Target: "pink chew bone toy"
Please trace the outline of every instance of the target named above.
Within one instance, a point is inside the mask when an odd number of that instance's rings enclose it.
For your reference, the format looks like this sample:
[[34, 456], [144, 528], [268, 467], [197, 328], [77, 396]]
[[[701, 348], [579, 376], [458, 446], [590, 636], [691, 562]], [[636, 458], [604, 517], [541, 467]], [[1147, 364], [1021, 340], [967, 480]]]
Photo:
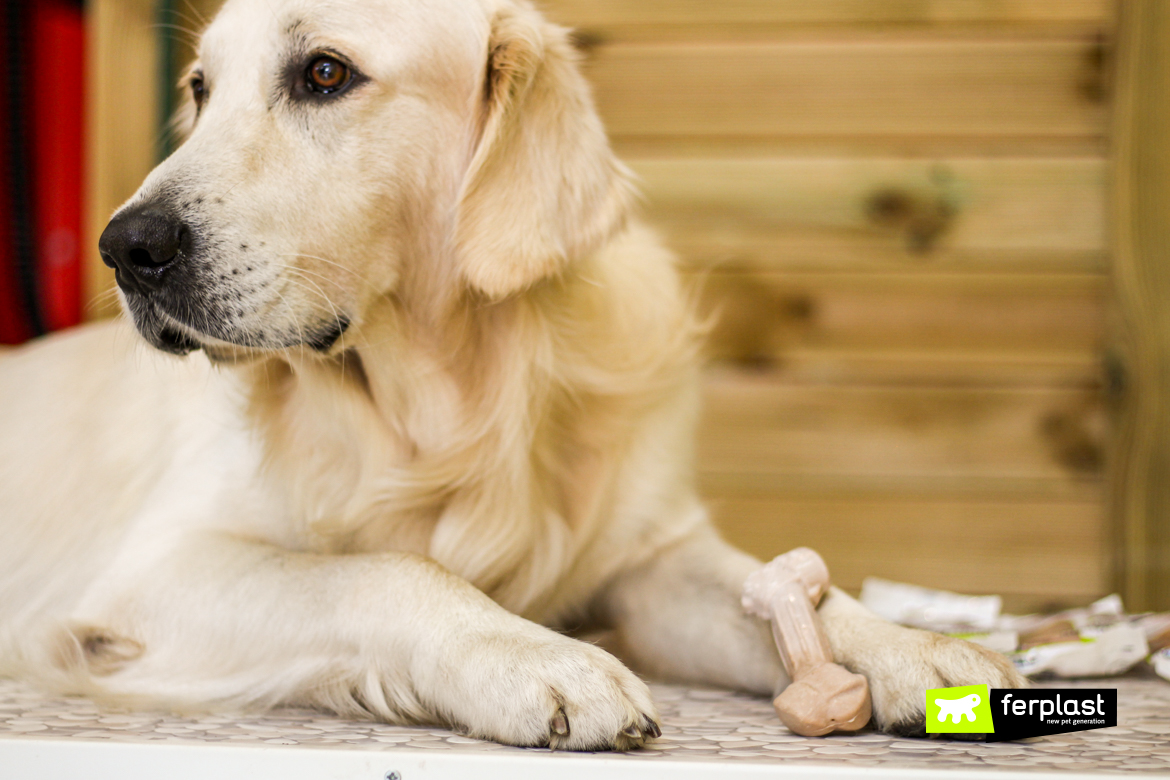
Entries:
[[834, 663], [828, 641], [815, 610], [829, 584], [828, 570], [820, 556], [809, 548], [798, 548], [779, 556], [751, 575], [744, 584], [742, 603], [748, 613], [770, 621], [782, 664], [793, 682], [772, 701], [780, 720], [794, 733], [804, 736], [820, 736], [835, 731], [854, 731], [866, 726], [871, 714], [871, 702], [866, 679]]

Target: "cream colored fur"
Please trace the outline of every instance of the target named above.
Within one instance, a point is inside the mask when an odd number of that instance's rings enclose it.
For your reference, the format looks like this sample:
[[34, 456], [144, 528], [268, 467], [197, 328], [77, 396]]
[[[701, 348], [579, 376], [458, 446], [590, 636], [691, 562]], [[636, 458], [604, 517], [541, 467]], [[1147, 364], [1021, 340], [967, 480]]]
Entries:
[[[233, 302], [211, 326], [208, 313], [126, 300], [135, 319], [156, 316], [204, 348], [182, 360], [153, 351], [123, 322], [89, 326], [0, 355], [0, 669], [44, 685], [142, 706], [211, 709], [300, 703], [397, 722], [439, 722], [505, 743], [573, 748], [631, 748], [656, 734], [655, 711], [645, 685], [610, 653], [550, 629], [602, 626], [625, 661], [647, 674], [768, 694], [787, 684], [767, 628], [738, 608], [739, 585], [758, 563], [717, 538], [695, 493], [692, 459], [700, 333], [671, 259], [653, 234], [630, 218], [630, 176], [611, 153], [564, 31], [547, 23], [523, 0], [229, 0], [200, 45], [208, 97], [183, 146], [153, 172], [125, 208], [165, 198], [199, 235], [200, 292]], [[925, 687], [1021, 682], [1003, 659], [970, 644], [889, 625], [835, 590], [820, 608], [837, 658], [872, 681], [877, 725], [905, 732], [921, 727]], [[281, 90], [284, 63], [327, 50], [348, 57], [369, 80], [334, 100], [298, 105]], [[344, 319], [352, 325], [324, 354], [301, 344], [314, 329]]]

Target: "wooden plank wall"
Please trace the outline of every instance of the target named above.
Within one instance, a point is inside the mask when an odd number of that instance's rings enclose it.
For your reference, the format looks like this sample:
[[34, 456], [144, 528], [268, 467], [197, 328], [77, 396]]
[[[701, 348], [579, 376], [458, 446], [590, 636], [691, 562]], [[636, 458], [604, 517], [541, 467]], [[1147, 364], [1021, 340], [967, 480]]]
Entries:
[[869, 574], [966, 591], [1001, 593], [1013, 610], [1079, 603], [1108, 592], [1113, 585], [1102, 474], [1106, 433], [1101, 373], [1108, 257], [1106, 237], [1106, 144], [1112, 4], [1105, 1], [911, 0], [875, 3], [864, 0], [544, 0], [550, 16], [576, 29], [600, 108], [617, 149], [643, 179], [647, 216], [677, 250], [718, 323], [714, 328], [700, 447], [702, 484], [726, 536], [763, 558], [805, 543], [823, 552], [838, 582], [853, 589]]

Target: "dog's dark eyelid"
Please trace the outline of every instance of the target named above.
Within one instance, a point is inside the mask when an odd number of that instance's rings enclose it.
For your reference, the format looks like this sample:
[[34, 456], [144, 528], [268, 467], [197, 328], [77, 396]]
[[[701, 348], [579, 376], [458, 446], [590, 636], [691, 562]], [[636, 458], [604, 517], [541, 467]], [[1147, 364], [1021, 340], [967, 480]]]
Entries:
[[[349, 59], [338, 53], [327, 49], [313, 51], [306, 55], [297, 56], [288, 62], [284, 70], [284, 82], [289, 95], [294, 101], [325, 103], [341, 98], [369, 80]], [[321, 83], [321, 76], [340, 73], [343, 77], [336, 86]], [[313, 72], [320, 66], [325, 66], [325, 74]]]

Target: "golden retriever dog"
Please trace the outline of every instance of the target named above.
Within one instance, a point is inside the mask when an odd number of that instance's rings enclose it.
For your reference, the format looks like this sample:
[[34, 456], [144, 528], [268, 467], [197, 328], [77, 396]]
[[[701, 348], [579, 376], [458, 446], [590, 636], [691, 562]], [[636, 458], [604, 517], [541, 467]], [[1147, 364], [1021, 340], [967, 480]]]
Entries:
[[[205, 32], [188, 80], [187, 138], [114, 216], [100, 239], [101, 256], [113, 267], [129, 319], [62, 333], [0, 356], [0, 670], [43, 686], [134, 706], [208, 710], [298, 704], [398, 723], [442, 723], [467, 734], [516, 745], [580, 749], [630, 749], [660, 734], [644, 675], [772, 695], [788, 683], [767, 625], [740, 609], [740, 587], [759, 562], [720, 541], [695, 491], [692, 439], [697, 407], [699, 330], [668, 251], [631, 217], [631, 175], [613, 155], [566, 34], [521, 0], [230, 0]], [[1007, 688], [1022, 682], [1004, 658], [969, 643], [885, 623], [838, 590], [819, 607], [836, 658], [871, 682], [876, 727], [899, 733], [922, 732], [925, 688], [980, 683]], [[581, 626], [609, 630], [613, 654], [564, 633]]]

